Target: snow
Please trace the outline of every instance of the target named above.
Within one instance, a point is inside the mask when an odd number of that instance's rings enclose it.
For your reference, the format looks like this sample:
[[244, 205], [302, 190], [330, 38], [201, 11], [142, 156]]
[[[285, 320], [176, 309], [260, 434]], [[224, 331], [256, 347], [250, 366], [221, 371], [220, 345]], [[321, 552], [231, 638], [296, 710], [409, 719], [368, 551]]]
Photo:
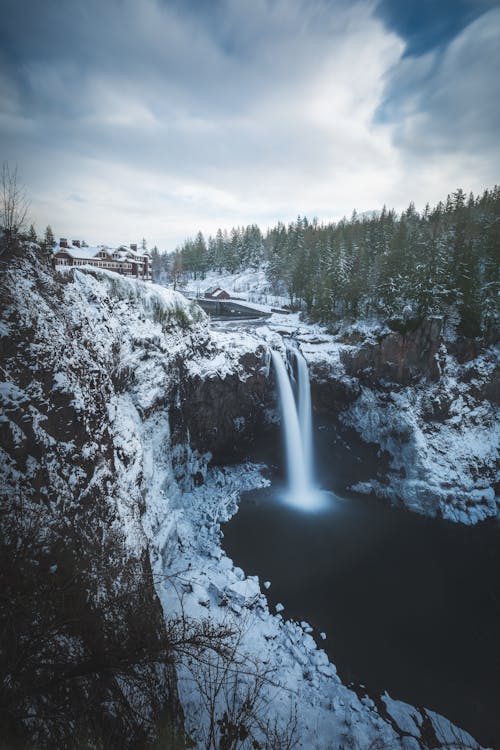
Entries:
[[195, 359], [190, 359], [186, 365], [191, 376], [196, 376], [202, 379], [208, 377], [225, 379], [228, 375], [235, 374], [244, 382], [251, 374], [241, 365], [240, 361], [243, 355], [249, 352], [255, 352], [264, 345], [254, 333], [228, 330], [210, 330], [210, 344], [207, 350], [207, 356], [201, 356]]
[[420, 732], [419, 730], [422, 723], [422, 717], [416, 709], [406, 703], [399, 701], [395, 701], [386, 693], [381, 697], [386, 706], [388, 712], [402, 730], [407, 733], [415, 737], [420, 737]]
[[[52, 373], [48, 389], [53, 397], [68, 396], [80, 420], [94, 418], [100, 429], [81, 448], [81, 454], [93, 463], [89, 478], [74, 461], [75, 447], [70, 440], [55, 445], [40, 408], [25, 412], [47, 450], [42, 460], [47, 483], [52, 484], [52, 494], [68, 514], [87, 506], [94, 489], [103, 496], [113, 517], [112, 530], [123, 538], [127, 554], [140, 558], [148, 550], [158, 594], [168, 623], [176, 617], [228, 627], [244, 679], [251, 682], [253, 673], [265, 676], [261, 688], [262, 719], [270, 718], [283, 735], [294, 725], [297, 746], [304, 749], [349, 746], [363, 750], [375, 747], [410, 748], [426, 715], [444, 745], [466, 736], [472, 748], [478, 744], [443, 718], [383, 696], [388, 717], [378, 710], [372, 700], [343, 685], [323, 650], [317, 646], [309, 625], [285, 619], [286, 601], [271, 612], [259, 580], [236, 567], [221, 548], [221, 523], [236, 513], [241, 492], [268, 484], [260, 464], [207, 468], [210, 456], [191, 449], [189, 443], [173, 445], [168, 407], [178, 396], [179, 360], [190, 377], [208, 378], [249, 377], [241, 358], [261, 347], [285, 348], [280, 334], [294, 335], [310, 365], [325, 367], [329, 377], [343, 377], [340, 349], [351, 346], [315, 326], [304, 325], [296, 315], [274, 315], [263, 327], [211, 329], [206, 318], [192, 303], [173, 291], [101, 270], [69, 272], [68, 283], [61, 284], [58, 316], [30, 278], [17, 278], [23, 327], [36, 331], [29, 348], [33, 370]], [[403, 493], [429, 479], [425, 474], [442, 449], [444, 457], [455, 451], [458, 473], [462, 460], [490, 461], [492, 448], [485, 448], [482, 435], [488, 407], [480, 404], [474, 417], [464, 414], [468, 396], [449, 367], [449, 388], [459, 388], [450, 418], [463, 415], [463, 419], [437, 428], [438, 440], [418, 420], [423, 393], [415, 396], [403, 389], [385, 401], [366, 390], [344, 416], [368, 440], [377, 438], [392, 454], [394, 469], [415, 461], [415, 473], [396, 488]], [[188, 731], [201, 748], [209, 716], [198, 684], [203, 678], [203, 662], [181, 654], [177, 663], [180, 695]], [[36, 378], [24, 390], [7, 378], [0, 390], [11, 430], [23, 431], [9, 418], [9, 410], [45, 398]], [[258, 295], [259, 271], [233, 278], [232, 288], [248, 286], [247, 295]], [[23, 478], [8, 459], [1, 466], [7, 486], [17, 488]], [[26, 461], [26, 475], [35, 475], [41, 464], [32, 456]], [[409, 443], [390, 442], [393, 428], [410, 436]], [[438, 483], [450, 475], [449, 463], [442, 458]], [[205, 482], [194, 488], [191, 477], [200, 473]], [[471, 475], [469, 492], [489, 491], [487, 487], [477, 489]], [[497, 436], [496, 427], [486, 425], [492, 440]], [[212, 654], [210, 668], [218, 670], [218, 661]], [[182, 478], [175, 470], [176, 463], [182, 463]], [[222, 690], [219, 707], [225, 708]]]
[[208, 272], [204, 279], [189, 279], [186, 284], [185, 292], [196, 296], [202, 296], [207, 289], [218, 287], [228, 292], [234, 299], [238, 298], [247, 302], [257, 304], [256, 310], [260, 304], [266, 312], [271, 307], [281, 307], [289, 302], [289, 297], [273, 293], [272, 287], [267, 279], [265, 269], [261, 267], [257, 269], [249, 269], [231, 274], [227, 272], [218, 273], [213, 271]]
[[[425, 383], [420, 386], [404, 388], [385, 393], [362, 387], [360, 396], [354, 404], [340, 416], [344, 424], [357, 430], [367, 442], [377, 443], [390, 454], [392, 471], [389, 485], [383, 487], [378, 481], [353, 485], [360, 492], [372, 491], [395, 501], [399, 498], [412, 510], [429, 515], [439, 515], [446, 519], [467, 524], [473, 524], [496, 515], [497, 509], [493, 484], [495, 480], [494, 470], [500, 442], [500, 422], [497, 409], [490, 402], [473, 397], [470, 392], [470, 386], [459, 377], [458, 366], [449, 359], [446, 374], [438, 384]], [[441, 420], [426, 420], [423, 415], [429, 401], [446, 398], [450, 403], [447, 417]], [[487, 371], [486, 361], [482, 361], [477, 365]]]

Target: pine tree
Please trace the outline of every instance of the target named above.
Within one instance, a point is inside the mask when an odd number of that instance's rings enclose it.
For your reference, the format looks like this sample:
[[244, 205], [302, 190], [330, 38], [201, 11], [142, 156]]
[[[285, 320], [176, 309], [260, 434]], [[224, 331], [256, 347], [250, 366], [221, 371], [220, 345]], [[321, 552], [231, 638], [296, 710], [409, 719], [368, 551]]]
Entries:
[[30, 226], [28, 233], [28, 240], [33, 243], [37, 243], [39, 241], [38, 240], [35, 228], [33, 224], [33, 222]]
[[52, 257], [52, 251], [56, 243], [52, 229], [49, 224], [46, 228], [44, 238], [42, 245], [43, 250], [45, 255]]
[[202, 232], [199, 231], [193, 244], [193, 263], [194, 279], [199, 278], [204, 279], [207, 268], [207, 247]]
[[171, 258], [170, 265], [170, 280], [172, 284], [174, 290], [181, 288], [185, 285], [184, 272], [183, 273], [182, 255], [178, 248], [176, 249]]
[[160, 280], [161, 264], [160, 255], [159, 251], [156, 245], [152, 248], [151, 255], [151, 270], [152, 280], [157, 284]]

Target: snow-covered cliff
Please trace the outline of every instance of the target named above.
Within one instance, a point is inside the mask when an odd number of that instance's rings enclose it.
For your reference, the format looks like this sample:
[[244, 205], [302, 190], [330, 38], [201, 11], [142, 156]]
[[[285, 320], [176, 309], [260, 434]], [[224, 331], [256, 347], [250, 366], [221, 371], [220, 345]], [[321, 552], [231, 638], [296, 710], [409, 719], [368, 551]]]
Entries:
[[266, 482], [258, 466], [207, 467], [212, 448], [219, 459], [239, 455], [230, 447], [264, 424], [268, 354], [262, 339], [250, 334], [210, 333], [205, 316], [178, 294], [101, 271], [79, 270], [60, 277], [38, 259], [34, 250], [11, 261], [1, 280], [2, 302], [2, 472], [3, 504], [2, 591], [10, 604], [2, 613], [2, 672], [7, 676], [3, 696], [4, 735], [15, 744], [45, 747], [103, 746], [110, 747], [186, 746], [185, 730], [198, 747], [233, 736], [244, 747], [319, 747], [387, 748], [478, 747], [468, 735], [430, 711], [418, 710], [385, 696], [378, 700], [345, 687], [307, 628], [270, 613], [258, 579], [246, 577], [221, 551], [219, 522], [234, 514], [240, 490]]
[[336, 336], [327, 335], [320, 328], [299, 324], [294, 333], [310, 365], [313, 382], [313, 401], [317, 410], [356, 430], [366, 442], [376, 444], [387, 456], [390, 467], [382, 482], [379, 477], [355, 486], [358, 491], [371, 492], [423, 514], [471, 524], [496, 516], [498, 511], [498, 446], [500, 442], [500, 375], [498, 346], [457, 338], [450, 322], [444, 330], [442, 318], [425, 321], [405, 333], [392, 331], [375, 323], [344, 326]]

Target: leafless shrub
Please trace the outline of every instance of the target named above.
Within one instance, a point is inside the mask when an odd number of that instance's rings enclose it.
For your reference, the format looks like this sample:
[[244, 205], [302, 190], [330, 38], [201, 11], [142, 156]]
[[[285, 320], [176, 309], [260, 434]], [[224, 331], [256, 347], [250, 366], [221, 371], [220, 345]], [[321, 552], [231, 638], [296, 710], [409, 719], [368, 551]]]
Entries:
[[0, 189], [0, 227], [3, 231], [3, 237], [0, 246], [0, 253], [10, 250], [16, 242], [20, 233], [25, 226], [29, 205], [24, 186], [19, 182], [17, 165], [12, 169], [7, 162], [3, 162]]
[[205, 750], [243, 750], [247, 748], [254, 750], [292, 750], [296, 745], [297, 716], [292, 708], [285, 725], [274, 714], [266, 687], [271, 687], [276, 692], [282, 689], [275, 677], [274, 671], [256, 658], [244, 652], [243, 643], [246, 630], [245, 621], [236, 622], [227, 620], [213, 630], [213, 626], [208, 626], [210, 641], [206, 646], [189, 653], [182, 644], [183, 660], [193, 679], [205, 712], [205, 724], [197, 728], [196, 743]]

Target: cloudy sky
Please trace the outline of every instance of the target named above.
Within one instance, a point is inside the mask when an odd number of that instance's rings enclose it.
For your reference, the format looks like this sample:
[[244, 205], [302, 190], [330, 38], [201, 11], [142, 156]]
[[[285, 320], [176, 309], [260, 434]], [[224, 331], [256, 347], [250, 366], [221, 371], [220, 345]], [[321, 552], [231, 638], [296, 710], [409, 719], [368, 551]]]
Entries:
[[287, 222], [299, 214], [331, 220], [384, 205], [404, 209], [412, 199], [418, 208], [437, 202], [459, 186], [477, 192], [500, 181], [500, 0], [135, 0], [3, 0], [0, 33], [0, 136], [2, 159], [16, 165], [31, 197], [31, 215], [40, 234], [49, 222], [57, 235], [109, 243], [140, 241], [141, 236], [167, 250], [197, 231], [257, 222], [264, 229], [280, 220]]

